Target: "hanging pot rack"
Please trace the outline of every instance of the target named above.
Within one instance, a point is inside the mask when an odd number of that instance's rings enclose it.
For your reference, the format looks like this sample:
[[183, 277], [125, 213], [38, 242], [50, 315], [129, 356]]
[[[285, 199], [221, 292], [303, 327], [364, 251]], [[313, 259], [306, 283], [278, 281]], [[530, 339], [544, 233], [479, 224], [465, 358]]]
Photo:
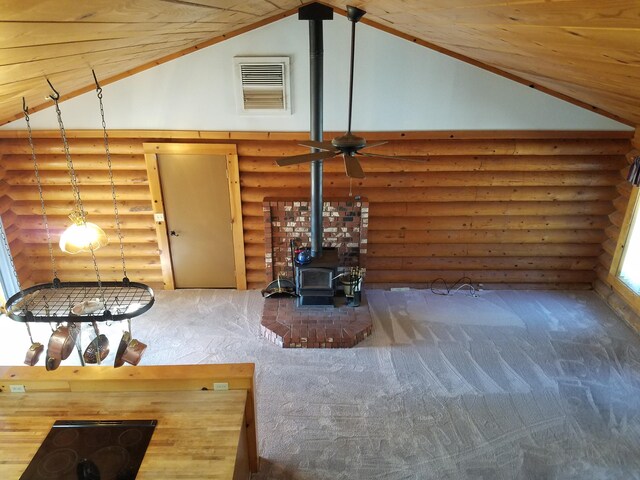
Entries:
[[[67, 321], [78, 323], [126, 320], [140, 315], [149, 310], [154, 303], [154, 292], [150, 287], [142, 283], [126, 281], [118, 282], [102, 282], [100, 287], [94, 282], [65, 282], [56, 281], [46, 284], [41, 284], [26, 288], [9, 298], [5, 307], [8, 316], [15, 321], [24, 322], [60, 322]], [[101, 308], [103, 304], [100, 298], [104, 294], [104, 307], [92, 312], [82, 312], [78, 314], [73, 312], [74, 308], [84, 302], [98, 301]]]
[[[127, 320], [145, 312], [154, 304], [154, 294], [152, 289], [144, 284], [130, 281], [127, 276], [122, 236], [112, 169], [112, 165], [102, 99], [102, 90], [94, 71], [92, 71], [99, 103], [101, 120], [118, 236], [120, 245], [120, 253], [124, 279], [120, 282], [102, 282], [93, 247], [89, 247], [96, 276], [96, 282], [61, 282], [56, 271], [38, 166], [32, 139], [27, 105], [23, 98], [23, 109], [29, 132], [29, 137], [35, 174], [40, 195], [41, 207], [46, 229], [54, 277], [51, 283], [37, 285], [24, 289], [20, 286], [20, 291], [9, 298], [5, 305], [8, 316], [14, 320], [24, 322], [57, 322], [68, 321], [76, 323], [117, 320]], [[70, 176], [74, 202], [80, 218], [84, 223], [86, 215], [80, 196], [76, 174], [70, 154], [66, 133], [58, 103], [60, 95], [47, 78], [47, 81], [53, 92], [50, 97], [54, 102]], [[6, 248], [10, 251], [6, 238], [2, 238]]]
[[[13, 320], [25, 323], [32, 344], [25, 363], [36, 365], [45, 346], [33, 340], [29, 323], [47, 323], [72, 330], [75, 334], [73, 338], [82, 365], [85, 365], [76, 324], [92, 323], [96, 336], [85, 352], [89, 363], [100, 363], [109, 352], [108, 339], [99, 333], [97, 322], [127, 321], [128, 331], [124, 332], [114, 367], [120, 367], [126, 362], [136, 366], [147, 345], [131, 337], [131, 319], [148, 311], [154, 303], [154, 291], [143, 283], [131, 282], [127, 276], [123, 240], [118, 209], [101, 89], [95, 73], [92, 69], [99, 104], [112, 198], [119, 242], [123, 276], [122, 281], [102, 281], [93, 246], [88, 245], [96, 276], [96, 282], [61, 282], [58, 277], [35, 150], [33, 143], [28, 108], [23, 97], [23, 111], [27, 125], [35, 177], [37, 182], [53, 275], [53, 282], [25, 288], [20, 284], [5, 232], [0, 227], [0, 236], [8, 255], [20, 291], [8, 299], [4, 308], [6, 315]], [[60, 95], [47, 78], [53, 93], [49, 96], [54, 103], [68, 167], [74, 200], [76, 216], [82, 224], [87, 225], [86, 217], [81, 198], [58, 102]], [[49, 353], [53, 342], [50, 338], [46, 364], [47, 370], [54, 370], [63, 358]], [[57, 331], [51, 326], [54, 338]]]

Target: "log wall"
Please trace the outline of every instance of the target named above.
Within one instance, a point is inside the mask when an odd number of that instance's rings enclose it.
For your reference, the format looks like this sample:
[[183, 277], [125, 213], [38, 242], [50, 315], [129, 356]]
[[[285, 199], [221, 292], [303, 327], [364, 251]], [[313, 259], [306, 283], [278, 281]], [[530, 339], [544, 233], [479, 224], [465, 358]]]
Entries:
[[596, 267], [597, 277], [594, 282], [594, 288], [616, 313], [628, 323], [631, 327], [640, 333], [640, 312], [627, 302], [613, 287], [608, 277], [616, 250], [630, 198], [633, 193], [633, 187], [626, 179], [628, 172], [628, 165], [632, 162], [634, 157], [640, 154], [640, 131], [636, 130], [636, 135], [632, 142], [633, 149], [626, 156], [627, 161], [620, 173], [620, 181], [616, 189], [618, 195], [613, 202], [615, 209], [609, 216], [611, 225], [605, 229], [606, 238], [603, 244], [603, 252], [598, 258], [598, 263]]
[[[3, 223], [15, 238], [11, 245], [20, 281], [23, 286], [48, 282], [54, 278], [30, 148], [25, 138], [0, 140], [1, 163], [0, 202]], [[145, 282], [157, 287], [163, 285], [145, 163], [140, 141], [136, 139], [113, 139], [110, 147], [114, 179], [118, 196], [118, 209], [123, 237], [127, 275], [131, 280]], [[122, 280], [123, 274], [114, 210], [104, 145], [99, 137], [93, 138], [70, 138], [70, 148], [84, 208], [88, 215], [88, 220], [101, 226], [110, 237], [110, 244], [96, 252], [101, 280]], [[34, 141], [39, 172], [41, 179], [49, 229], [52, 237], [55, 266], [61, 281], [96, 281], [95, 270], [89, 253], [73, 255], [63, 254], [57, 246], [60, 235], [70, 223], [68, 216], [74, 206], [66, 160], [61, 147], [61, 139], [48, 134], [41, 139], [37, 134]]]
[[[389, 141], [372, 152], [413, 158], [414, 162], [367, 158], [362, 161], [368, 178], [350, 182], [339, 159], [325, 161], [324, 190], [326, 197], [366, 196], [370, 203], [367, 284], [371, 286], [426, 286], [439, 277], [451, 283], [465, 275], [486, 287], [545, 288], [589, 288], [598, 275], [597, 268], [602, 262], [603, 246], [615, 227], [615, 212], [620, 199], [620, 171], [626, 164], [624, 155], [630, 150], [630, 134], [615, 132], [390, 132], [366, 134], [366, 139]], [[263, 199], [267, 197], [309, 197], [309, 166], [276, 167], [275, 158], [308, 151], [296, 142], [308, 138], [307, 133], [151, 132], [116, 131], [109, 134], [130, 279], [161, 287], [162, 278], [141, 143], [162, 141], [235, 143], [238, 147], [248, 288], [263, 288], [265, 279]], [[1, 132], [0, 212], [12, 239], [12, 247], [23, 283], [51, 281], [51, 270], [29, 149], [24, 132]], [[85, 207], [94, 222], [106, 227], [114, 242], [97, 253], [105, 279], [118, 279], [122, 276], [101, 132], [69, 132], [71, 150]], [[57, 132], [36, 132], [36, 145], [50, 226], [58, 235], [72, 206], [72, 194]], [[63, 280], [95, 279], [90, 259], [56, 254], [59, 276]]]

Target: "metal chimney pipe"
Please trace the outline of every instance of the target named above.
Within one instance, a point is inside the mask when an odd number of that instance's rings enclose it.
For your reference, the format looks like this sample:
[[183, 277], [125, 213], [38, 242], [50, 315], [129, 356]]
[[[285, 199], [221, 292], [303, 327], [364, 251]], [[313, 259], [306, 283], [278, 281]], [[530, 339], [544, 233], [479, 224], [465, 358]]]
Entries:
[[[323, 141], [323, 135], [323, 20], [332, 20], [334, 11], [329, 7], [315, 2], [299, 9], [299, 20], [309, 20], [310, 70], [310, 141]], [[311, 257], [316, 258], [322, 256], [323, 225], [323, 162], [320, 160], [311, 162], [311, 210], [310, 214], [311, 226]], [[311, 152], [319, 152], [314, 147]]]
[[[323, 132], [323, 34], [322, 21], [309, 21], [310, 48], [310, 139], [314, 141], [322, 141]], [[311, 162], [311, 254], [313, 258], [320, 257], [322, 253], [323, 229], [323, 191], [322, 187], [323, 179], [323, 160], [319, 160]], [[320, 150], [312, 148], [313, 153]]]

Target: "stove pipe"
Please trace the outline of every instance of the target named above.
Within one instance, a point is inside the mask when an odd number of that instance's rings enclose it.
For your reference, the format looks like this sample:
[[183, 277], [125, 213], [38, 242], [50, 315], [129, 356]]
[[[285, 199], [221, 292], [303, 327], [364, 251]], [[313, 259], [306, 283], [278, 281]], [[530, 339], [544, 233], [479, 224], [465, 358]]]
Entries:
[[[310, 68], [310, 141], [323, 141], [323, 129], [322, 125], [323, 113], [323, 20], [332, 20], [334, 11], [329, 7], [318, 3], [314, 3], [300, 8], [298, 12], [298, 20], [309, 20]], [[320, 160], [311, 162], [311, 210], [310, 214], [311, 226], [311, 257], [316, 258], [322, 256], [323, 223], [323, 197], [322, 193], [323, 171], [323, 162]], [[318, 152], [320, 149], [312, 148], [312, 152]]]

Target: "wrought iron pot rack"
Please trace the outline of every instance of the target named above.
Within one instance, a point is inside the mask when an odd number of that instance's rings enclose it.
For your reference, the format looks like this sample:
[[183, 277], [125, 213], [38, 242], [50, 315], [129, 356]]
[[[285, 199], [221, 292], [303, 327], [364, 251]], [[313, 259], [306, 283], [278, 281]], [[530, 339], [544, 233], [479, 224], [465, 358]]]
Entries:
[[[136, 282], [131, 282], [126, 278], [120, 282], [102, 282], [100, 286], [94, 282], [61, 282], [57, 278], [51, 283], [36, 285], [25, 289], [9, 298], [5, 306], [7, 314], [11, 319], [21, 322], [58, 322], [68, 321], [77, 323], [127, 320], [140, 315], [150, 309], [154, 302], [154, 292], [148, 285]], [[96, 301], [100, 306], [96, 311], [73, 313], [74, 307], [88, 301]]]
[[[33, 338], [29, 323], [49, 323], [53, 332], [49, 340], [45, 365], [47, 370], [56, 370], [62, 360], [66, 360], [75, 346], [82, 366], [88, 363], [100, 365], [109, 353], [109, 339], [99, 331], [98, 322], [127, 321], [128, 327], [120, 340], [114, 362], [116, 368], [126, 364], [137, 365], [147, 345], [131, 337], [131, 318], [138, 316], [150, 309], [154, 303], [153, 289], [143, 283], [131, 282], [127, 275], [122, 234], [102, 99], [102, 90], [93, 71], [100, 111], [115, 220], [119, 242], [123, 276], [122, 281], [102, 281], [94, 249], [104, 245], [89, 242], [88, 247], [96, 276], [96, 282], [61, 282], [58, 276], [39, 171], [26, 102], [23, 97], [23, 108], [42, 212], [53, 276], [52, 282], [33, 286], [26, 289], [22, 288], [4, 229], [0, 227], [0, 236], [8, 257], [19, 291], [8, 299], [3, 312], [13, 320], [24, 323], [31, 341], [24, 363], [31, 366], [37, 365], [45, 346]], [[74, 209], [70, 217], [76, 225], [87, 226], [86, 213], [81, 200], [79, 188], [59, 105], [60, 96], [48, 79], [46, 79], [53, 92], [50, 97], [54, 104], [58, 121], [74, 199]], [[82, 324], [92, 323], [95, 336], [83, 353], [80, 343], [82, 335]], [[87, 245], [67, 250], [67, 242], [60, 241], [61, 250], [67, 253], [79, 253], [87, 250]]]

